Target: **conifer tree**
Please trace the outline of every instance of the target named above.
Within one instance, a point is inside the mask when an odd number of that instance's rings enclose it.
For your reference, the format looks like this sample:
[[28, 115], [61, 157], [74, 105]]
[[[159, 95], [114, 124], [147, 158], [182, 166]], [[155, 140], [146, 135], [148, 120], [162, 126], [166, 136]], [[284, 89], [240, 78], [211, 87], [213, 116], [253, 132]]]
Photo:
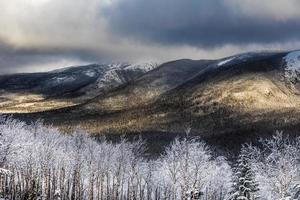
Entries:
[[247, 151], [245, 147], [242, 147], [239, 157], [237, 161], [237, 165], [234, 183], [232, 194], [230, 199], [233, 200], [253, 200], [257, 199], [256, 193], [258, 192], [258, 185], [255, 180], [255, 176], [251, 168], [251, 165], [249, 157], [247, 155]]

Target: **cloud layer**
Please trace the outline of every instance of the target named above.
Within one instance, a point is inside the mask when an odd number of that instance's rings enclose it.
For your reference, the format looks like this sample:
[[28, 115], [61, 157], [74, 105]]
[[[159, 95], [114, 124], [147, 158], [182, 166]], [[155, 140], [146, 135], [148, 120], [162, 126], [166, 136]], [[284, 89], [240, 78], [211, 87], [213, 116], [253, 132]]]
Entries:
[[158, 60], [163, 61], [180, 58], [191, 58], [195, 59], [220, 57], [243, 51], [267, 49], [289, 49], [300, 48], [300, 5], [299, 0], [189, 0], [185, 1], [181, 0], [74, 0], [12, 0], [8, 1], [0, 1], [1, 10], [0, 15], [0, 73], [20, 71], [40, 71], [63, 66], [94, 62], [107, 62], [115, 60], [122, 61]]
[[187, 1], [177, 0], [150, 0], [127, 0], [111, 6], [107, 12], [108, 18], [112, 25], [113, 31], [124, 35], [128, 35], [134, 38], [138, 37], [141, 40], [150, 40], [165, 44], [186, 44], [202, 48], [217, 48], [223, 45], [246, 45], [255, 43], [259, 44], [284, 43], [299, 39], [300, 27], [300, 1], [267, 0], [263, 1], [251, 0], [218, 0], [212, 1], [206, 0], [191, 0]]

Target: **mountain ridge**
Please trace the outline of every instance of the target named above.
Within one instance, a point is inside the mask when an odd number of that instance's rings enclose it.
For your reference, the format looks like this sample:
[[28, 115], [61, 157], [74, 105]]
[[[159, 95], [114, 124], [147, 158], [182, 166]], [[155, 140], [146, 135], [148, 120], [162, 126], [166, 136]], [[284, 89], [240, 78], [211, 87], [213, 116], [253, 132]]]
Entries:
[[227, 134], [232, 132], [267, 131], [295, 128], [300, 124], [300, 112], [298, 108], [300, 104], [299, 90], [298, 66], [300, 70], [300, 51], [292, 51], [290, 52], [260, 52], [241, 54], [217, 60], [193, 60], [183, 59], [162, 64], [124, 84], [119, 85], [106, 93], [101, 94], [76, 105], [26, 114], [15, 115], [23, 118], [34, 119], [42, 118], [47, 123], [53, 124], [68, 132], [79, 126], [93, 134], [121, 134], [151, 132], [165, 132], [174, 133], [183, 132], [185, 126], [190, 126], [193, 133], [203, 135]]
[[[118, 86], [129, 82], [144, 73], [156, 67], [155, 64], [134, 65], [125, 63], [116, 63], [118, 64], [103, 65], [93, 64], [82, 66], [70, 67], [53, 71], [40, 73], [28, 73], [9, 75], [4, 75], [0, 76], [0, 96], [2, 97], [2, 101], [0, 105], [0, 109], [2, 112], [13, 113], [14, 111], [18, 111], [18, 107], [21, 107], [29, 103], [28, 107], [19, 112], [40, 112], [40, 111], [56, 109], [79, 104], [100, 94], [108, 91]], [[44, 101], [41, 105], [34, 105]], [[59, 102], [63, 102], [62, 105], [56, 103]], [[47, 106], [49, 106], [49, 108], [42, 109]]]

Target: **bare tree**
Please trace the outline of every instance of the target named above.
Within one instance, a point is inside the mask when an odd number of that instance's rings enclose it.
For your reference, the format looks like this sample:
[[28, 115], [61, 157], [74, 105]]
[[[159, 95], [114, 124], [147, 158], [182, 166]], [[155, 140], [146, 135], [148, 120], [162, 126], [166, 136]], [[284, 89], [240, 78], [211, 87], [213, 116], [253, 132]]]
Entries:
[[252, 165], [256, 171], [257, 179], [260, 185], [261, 196], [266, 199], [282, 199], [286, 198], [290, 195], [289, 191], [299, 183], [300, 179], [300, 136], [292, 140], [287, 136], [284, 136], [282, 132], [278, 132], [270, 139], [261, 140], [261, 147], [254, 147], [250, 145], [248, 147], [248, 151], [251, 156], [252, 154]]
[[193, 190], [201, 190], [208, 196], [221, 199], [226, 196], [228, 178], [231, 174], [231, 170], [225, 159], [213, 159], [210, 149], [203, 142], [188, 138], [177, 139], [166, 149], [164, 154], [157, 159], [146, 159], [142, 156], [146, 146], [142, 140], [130, 142], [123, 138], [116, 144], [103, 139], [96, 141], [80, 129], [69, 135], [61, 134], [60, 131], [50, 126], [45, 126], [40, 122], [27, 125], [11, 118], [0, 119], [0, 157], [1, 161], [0, 174], [0, 197], [17, 200], [26, 199], [76, 199], [91, 200], [114, 199], [184, 199], [187, 192]]

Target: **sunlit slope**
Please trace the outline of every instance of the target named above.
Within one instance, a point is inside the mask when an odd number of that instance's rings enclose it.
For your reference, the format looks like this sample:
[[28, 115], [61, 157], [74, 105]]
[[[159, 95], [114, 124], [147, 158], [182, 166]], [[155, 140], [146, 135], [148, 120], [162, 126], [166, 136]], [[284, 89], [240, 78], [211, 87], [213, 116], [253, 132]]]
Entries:
[[[103, 101], [99, 101], [99, 107], [102, 112], [101, 116], [85, 114], [86, 118], [81, 125], [92, 132], [115, 133], [154, 131], [180, 132], [184, 126], [189, 125], [195, 132], [208, 133], [212, 131], [223, 132], [256, 128], [267, 129], [285, 128], [289, 126], [295, 126], [300, 120], [298, 116], [300, 100], [298, 91], [297, 72], [289, 67], [292, 63], [297, 63], [295, 59], [289, 60], [291, 54], [283, 53], [255, 53], [251, 54], [245, 54], [214, 62], [209, 64], [197, 73], [195, 73], [188, 79], [176, 87], [170, 89], [163, 92], [151, 102], [146, 104], [142, 101], [130, 100], [125, 98], [121, 100], [126, 107], [121, 107], [116, 108], [107, 106], [103, 110]], [[123, 92], [123, 96], [135, 94], [130, 92]], [[127, 105], [134, 104], [140, 106], [136, 107], [132, 106], [128, 109]], [[81, 112], [86, 111], [85, 107], [81, 107]], [[93, 107], [94, 103], [85, 106]], [[140, 87], [133, 85], [131, 87]]]
[[162, 94], [177, 87], [192, 78], [196, 74], [201, 71], [205, 69], [212, 61], [203, 61], [183, 60], [175, 61], [163, 64], [155, 69], [142, 76], [135, 81], [122, 87], [118, 88], [104, 96], [100, 96], [94, 99], [87, 104], [86, 103], [85, 109], [93, 111], [101, 111], [99, 112], [108, 111], [106, 112], [126, 110], [143, 106], [147, 104], [152, 103]]
[[164, 64], [148, 72], [131, 82], [115, 88], [104, 95], [100, 95], [76, 106], [28, 115], [21, 115], [26, 118], [43, 118], [48, 123], [52, 123], [64, 130], [69, 131], [79, 126], [94, 134], [117, 134], [151, 132], [161, 131], [171, 133], [182, 132], [185, 127], [190, 126], [193, 133], [205, 135], [239, 132], [268, 131], [291, 129], [295, 131], [300, 124], [300, 100], [299, 93], [300, 51], [291, 52], [264, 52], [243, 54], [213, 61], [202, 61], [180, 60]]
[[115, 64], [103, 64], [101, 65], [95, 64], [84, 66], [72, 67], [41, 73], [24, 74], [6, 75], [0, 76], [0, 113], [29, 113], [46, 111], [78, 105], [86, 102], [86, 101], [102, 95], [119, 86], [130, 82], [157, 66], [155, 64], [147, 63], [136, 65], [121, 63]]

